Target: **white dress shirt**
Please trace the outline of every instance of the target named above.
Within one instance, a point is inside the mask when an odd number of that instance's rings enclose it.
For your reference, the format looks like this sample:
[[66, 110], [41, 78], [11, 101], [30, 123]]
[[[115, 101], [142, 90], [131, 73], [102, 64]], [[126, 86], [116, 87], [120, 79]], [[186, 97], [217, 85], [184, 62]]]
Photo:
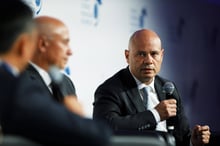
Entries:
[[148, 98], [148, 102], [146, 103], [148, 103], [147, 107], [148, 105], [148, 110], [150, 110], [152, 112], [157, 123], [156, 130], [160, 131], [164, 131], [167, 132], [166, 124], [166, 120], [162, 121], [161, 122], [160, 116], [158, 112], [155, 108], [155, 107], [160, 101], [159, 102], [158, 98], [154, 85], [154, 81], [156, 79], [153, 79], [153, 81], [148, 85], [145, 84], [141, 82], [133, 75], [132, 75], [134, 78], [137, 84], [137, 86], [139, 90], [140, 95], [143, 101], [143, 95], [142, 95], [140, 90], [143, 89], [143, 88], [148, 86], [150, 90], [149, 89]]

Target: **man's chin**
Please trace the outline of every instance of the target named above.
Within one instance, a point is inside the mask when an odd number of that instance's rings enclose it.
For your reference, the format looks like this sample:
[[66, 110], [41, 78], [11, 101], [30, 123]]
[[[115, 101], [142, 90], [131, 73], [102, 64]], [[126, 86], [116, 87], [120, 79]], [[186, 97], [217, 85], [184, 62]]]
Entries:
[[152, 78], [156, 75], [150, 72], [147, 73], [144, 73], [143, 76], [143, 78]]
[[154, 76], [152, 75], [146, 75], [148, 76], [144, 75], [146, 76], [142, 76], [142, 82], [148, 82], [152, 80]]

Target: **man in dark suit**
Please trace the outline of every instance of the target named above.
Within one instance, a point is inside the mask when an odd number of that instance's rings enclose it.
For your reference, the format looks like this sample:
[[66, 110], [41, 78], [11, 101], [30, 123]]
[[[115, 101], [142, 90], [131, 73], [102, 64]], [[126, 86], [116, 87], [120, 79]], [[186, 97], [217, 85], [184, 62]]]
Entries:
[[[71, 111], [62, 104], [54, 100], [49, 92], [43, 87], [33, 82], [29, 77], [27, 73], [23, 71], [34, 53], [36, 46], [37, 33], [33, 19], [32, 10], [20, 0], [6, 0], [1, 1], [0, 10], [0, 21], [1, 19], [0, 28], [0, 120], [4, 137], [5, 136], [10, 135], [18, 135], [34, 141], [41, 144], [48, 145], [63, 145], [67, 144], [72, 145], [89, 145], [100, 146], [107, 145], [111, 136], [111, 132], [104, 124], [99, 121], [93, 121], [95, 120], [85, 118], [78, 114]], [[75, 105], [80, 107], [76, 101]]]
[[[52, 92], [58, 92], [53, 90], [52, 86], [52, 79], [50, 73], [51, 67], [55, 66], [62, 71], [66, 66], [68, 59], [72, 54], [72, 51], [69, 45], [70, 40], [69, 33], [67, 26], [60, 20], [56, 18], [48, 16], [37, 16], [35, 20], [38, 32], [38, 37], [36, 49], [35, 53], [29, 65], [26, 70], [27, 73], [33, 82], [45, 88], [48, 92], [52, 94], [55, 100], [62, 103], [70, 105], [72, 98], [77, 98], [74, 85], [70, 78], [66, 74], [62, 73], [61, 74], [63, 78], [61, 82], [56, 90], [61, 90], [61, 94], [55, 94]], [[64, 98], [64, 95], [69, 95], [68, 98]], [[68, 107], [74, 107], [74, 105]], [[61, 89], [60, 84], [62, 87]]]
[[[163, 91], [163, 87], [167, 80], [157, 75], [160, 70], [163, 58], [164, 50], [161, 46], [161, 41], [159, 37], [154, 31], [143, 29], [134, 33], [129, 40], [129, 49], [125, 51], [125, 56], [129, 66], [121, 70], [99, 86], [95, 92], [95, 97], [93, 115], [93, 119], [104, 119], [112, 128], [116, 132], [125, 130], [130, 131], [139, 131], [152, 130], [168, 132], [168, 127], [172, 127], [172, 133], [175, 137], [177, 146], [183, 145], [184, 146], [189, 146], [191, 142], [195, 146], [200, 146], [209, 142], [210, 134], [209, 127], [207, 126], [196, 125], [191, 134], [188, 122], [184, 112], [184, 109], [179, 95], [177, 89], [174, 84], [174, 91], [172, 94], [172, 99], [169, 99]], [[144, 94], [145, 90], [147, 94]]]

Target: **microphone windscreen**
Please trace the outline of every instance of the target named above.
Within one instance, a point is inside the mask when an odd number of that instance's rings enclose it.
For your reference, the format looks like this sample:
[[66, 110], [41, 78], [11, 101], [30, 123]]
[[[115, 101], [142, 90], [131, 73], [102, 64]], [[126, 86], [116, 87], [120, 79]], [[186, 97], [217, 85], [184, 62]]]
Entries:
[[63, 75], [60, 70], [57, 66], [54, 65], [49, 67], [49, 71], [48, 72], [51, 78], [54, 83], [59, 84], [63, 81]]
[[166, 82], [163, 87], [163, 92], [169, 95], [173, 94], [175, 88], [173, 83], [171, 82]]

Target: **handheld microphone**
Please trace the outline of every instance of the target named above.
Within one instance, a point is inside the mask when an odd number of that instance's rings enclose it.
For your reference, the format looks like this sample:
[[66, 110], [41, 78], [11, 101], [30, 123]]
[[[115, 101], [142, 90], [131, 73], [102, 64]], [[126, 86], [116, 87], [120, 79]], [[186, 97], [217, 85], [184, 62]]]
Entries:
[[[173, 98], [172, 95], [174, 91], [175, 88], [173, 83], [171, 82], [166, 82], [163, 87], [163, 91], [166, 95], [167, 100], [168, 99], [172, 99]], [[168, 121], [167, 119], [167, 124], [168, 126], [167, 125], [168, 131], [168, 132], [172, 134], [174, 129], [174, 123], [173, 116], [171, 119], [170, 117]]]
[[171, 96], [173, 93], [175, 88], [173, 83], [171, 82], [166, 82], [163, 87], [163, 92], [167, 94], [165, 95], [168, 95], [168, 99], [169, 99], [173, 98]]
[[60, 84], [62, 82], [63, 78], [63, 74], [62, 74], [57, 66], [54, 65], [49, 67], [49, 72], [48, 70], [49, 76], [50, 76], [52, 81], [57, 84]]

